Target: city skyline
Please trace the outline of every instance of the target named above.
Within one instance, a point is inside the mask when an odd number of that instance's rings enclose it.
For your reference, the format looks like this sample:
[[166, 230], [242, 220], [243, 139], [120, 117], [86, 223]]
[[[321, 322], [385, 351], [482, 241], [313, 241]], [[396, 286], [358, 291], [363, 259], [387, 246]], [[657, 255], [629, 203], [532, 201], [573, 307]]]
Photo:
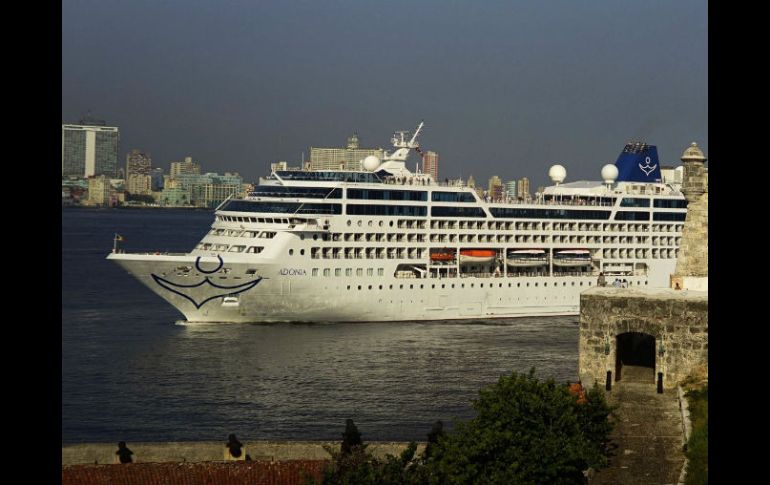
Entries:
[[[682, 150], [695, 140], [708, 154], [707, 3], [702, 1], [666, 2], [601, 2], [587, 6], [560, 2], [543, 5], [509, 5], [505, 2], [393, 3], [383, 6], [341, 1], [323, 5], [307, 2], [220, 6], [209, 2], [130, 3], [65, 1], [63, 5], [62, 70], [62, 123], [76, 123], [87, 111], [121, 129], [120, 160], [134, 147], [152, 154], [154, 165], [164, 167], [188, 155], [216, 172], [235, 171], [251, 182], [268, 174], [270, 163], [286, 160], [295, 165], [312, 146], [338, 146], [351, 132], [358, 132], [363, 146], [388, 148], [393, 130], [412, 130], [422, 118], [426, 121], [421, 148], [441, 153], [441, 177], [488, 180], [493, 174], [507, 180], [529, 177], [532, 186], [549, 185], [547, 170], [555, 162], [567, 167], [567, 181], [598, 178], [602, 165], [614, 162], [626, 142], [639, 139], [658, 146], [662, 164], [677, 164]], [[420, 157], [412, 153], [407, 166], [413, 167]], [[141, 20], [142, 30], [132, 28]]]

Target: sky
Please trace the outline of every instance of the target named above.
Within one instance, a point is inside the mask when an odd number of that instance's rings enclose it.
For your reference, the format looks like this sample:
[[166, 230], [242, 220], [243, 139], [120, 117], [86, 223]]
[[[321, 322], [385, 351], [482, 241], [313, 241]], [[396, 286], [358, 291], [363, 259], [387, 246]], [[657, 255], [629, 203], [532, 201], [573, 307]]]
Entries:
[[[439, 152], [439, 178], [473, 177], [485, 186], [492, 174], [507, 180], [529, 177], [532, 187], [549, 184], [547, 169], [557, 162], [567, 169], [567, 181], [598, 180], [602, 165], [613, 163], [628, 140], [657, 145], [662, 165], [678, 165], [683, 150], [695, 140], [708, 156], [708, 21], [706, 0], [616, 0], [468, 1], [446, 0], [262, 0], [240, 1], [216, 0], [62, 0], [62, 123], [75, 123], [88, 112], [121, 130], [120, 164], [124, 166], [126, 153], [134, 147], [151, 154], [153, 163], [167, 171], [170, 163], [191, 155], [207, 171], [238, 171], [249, 183], [269, 174], [269, 163], [281, 160], [299, 163], [311, 147], [344, 146], [347, 136], [357, 131], [362, 146], [390, 148], [389, 140], [394, 130], [412, 130], [424, 119], [421, 149]], [[412, 170], [420, 157], [412, 153], [407, 166]]]

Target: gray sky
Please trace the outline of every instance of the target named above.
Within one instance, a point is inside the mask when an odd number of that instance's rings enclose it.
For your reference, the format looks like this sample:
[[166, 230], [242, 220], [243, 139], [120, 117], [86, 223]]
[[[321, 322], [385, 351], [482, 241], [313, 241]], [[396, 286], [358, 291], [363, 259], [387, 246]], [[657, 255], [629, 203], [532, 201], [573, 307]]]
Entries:
[[[440, 153], [440, 178], [472, 175], [485, 185], [494, 173], [506, 180], [528, 176], [534, 188], [548, 183], [547, 168], [555, 162], [567, 167], [567, 180], [598, 180], [602, 164], [614, 162], [626, 141], [638, 140], [657, 145], [662, 164], [674, 164], [691, 141], [697, 141], [708, 155], [707, 0], [544, 0], [540, 1], [366, 0], [203, 1], [195, 0], [62, 0], [62, 122], [76, 122], [87, 111], [121, 129], [121, 163], [132, 147], [151, 153], [154, 165], [168, 170], [169, 163], [191, 155], [208, 171], [239, 171], [249, 182], [269, 173], [269, 163], [280, 160], [299, 161], [309, 146], [343, 146], [348, 135], [357, 130], [363, 146], [386, 146], [394, 129], [412, 129], [424, 118], [423, 149]], [[412, 154], [408, 167], [412, 170], [418, 157]]]

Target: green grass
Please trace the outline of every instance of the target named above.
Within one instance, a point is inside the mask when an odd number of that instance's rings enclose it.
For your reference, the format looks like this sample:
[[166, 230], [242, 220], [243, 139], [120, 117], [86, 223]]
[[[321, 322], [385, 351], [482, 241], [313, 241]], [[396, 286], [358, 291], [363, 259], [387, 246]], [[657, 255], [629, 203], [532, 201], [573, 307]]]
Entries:
[[708, 384], [703, 387], [686, 393], [689, 406], [690, 417], [692, 424], [692, 431], [687, 446], [686, 456], [689, 460], [685, 485], [703, 485], [708, 483]]

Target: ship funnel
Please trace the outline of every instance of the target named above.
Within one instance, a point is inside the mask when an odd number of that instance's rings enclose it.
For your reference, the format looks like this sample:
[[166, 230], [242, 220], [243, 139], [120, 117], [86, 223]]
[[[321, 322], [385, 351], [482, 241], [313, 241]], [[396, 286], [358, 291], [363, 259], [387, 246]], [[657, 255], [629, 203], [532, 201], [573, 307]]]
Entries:
[[661, 180], [661, 176], [660, 167], [658, 159], [657, 147], [639, 142], [633, 142], [626, 145], [615, 163], [618, 170], [617, 182], [648, 182], [653, 183]]

